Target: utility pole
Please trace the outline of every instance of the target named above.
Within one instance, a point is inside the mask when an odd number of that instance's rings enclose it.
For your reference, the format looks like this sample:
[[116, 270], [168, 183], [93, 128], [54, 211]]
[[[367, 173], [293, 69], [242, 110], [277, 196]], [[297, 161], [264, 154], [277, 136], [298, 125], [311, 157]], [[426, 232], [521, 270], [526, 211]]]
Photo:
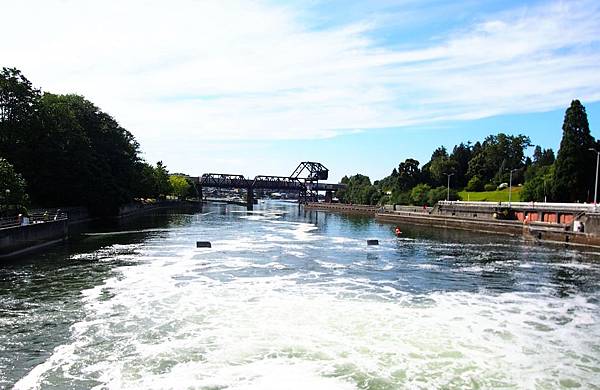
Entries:
[[593, 151], [597, 153], [596, 175], [595, 185], [594, 198], [594, 206], [596, 207], [597, 202], [597, 198], [598, 180], [598, 171], [600, 160], [600, 152], [593, 148], [589, 148], [590, 151]]
[[509, 183], [509, 208], [511, 207], [511, 203], [512, 187], [512, 173], [519, 169], [512, 169], [510, 170]]
[[446, 174], [448, 178], [447, 193], [447, 199], [445, 200], [449, 201], [449, 197], [450, 183], [450, 177], [455, 174], [453, 173], [449, 173], [451, 174]]

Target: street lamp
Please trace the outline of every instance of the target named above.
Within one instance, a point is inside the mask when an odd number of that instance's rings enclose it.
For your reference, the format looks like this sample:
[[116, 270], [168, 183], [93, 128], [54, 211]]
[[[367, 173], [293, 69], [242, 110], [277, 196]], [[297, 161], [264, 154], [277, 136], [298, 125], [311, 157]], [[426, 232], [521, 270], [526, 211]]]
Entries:
[[446, 174], [448, 178], [447, 193], [447, 201], [449, 201], [449, 197], [450, 183], [450, 177], [455, 174], [453, 173], [449, 173], [451, 174]]
[[10, 189], [6, 189], [5, 191], [5, 195], [4, 199], [6, 204], [6, 211], [8, 215], [9, 206], [9, 203], [10, 191], [11, 193]]
[[512, 187], [512, 173], [517, 170], [519, 169], [515, 168], [510, 170], [509, 181], [509, 207], [511, 207], [511, 203]]
[[546, 181], [545, 177], [543, 181], [544, 197], [544, 202], [545, 204], [547, 200], [546, 191]]
[[599, 152], [594, 148], [590, 148], [587, 150], [592, 151], [593, 151], [597, 153], [596, 175], [595, 185], [594, 200], [594, 204], [596, 207], [597, 198], [598, 178], [598, 170], [600, 159], [600, 152]]

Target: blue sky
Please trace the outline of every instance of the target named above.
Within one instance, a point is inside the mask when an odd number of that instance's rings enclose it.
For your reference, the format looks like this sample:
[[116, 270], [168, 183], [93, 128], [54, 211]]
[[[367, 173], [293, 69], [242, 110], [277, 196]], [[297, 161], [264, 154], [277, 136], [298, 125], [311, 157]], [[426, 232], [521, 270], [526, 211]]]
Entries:
[[599, 136], [600, 98], [600, 2], [589, 0], [551, 1], [390, 1], [267, 1], [205, 0], [150, 1], [34, 0], [3, 4], [5, 14], [28, 15], [32, 28], [22, 31], [19, 18], [6, 18], [0, 26], [0, 32], [14, 39], [0, 41], [0, 65], [20, 68], [34, 84], [52, 92], [82, 94], [108, 112], [137, 137], [148, 162], [164, 161], [170, 170], [196, 175], [211, 171], [247, 174], [289, 174], [301, 160], [318, 160], [330, 168], [332, 179], [360, 172], [379, 180], [407, 157], [426, 163], [433, 149], [442, 144], [450, 150], [456, 143], [481, 140], [491, 133], [527, 134], [535, 144], [558, 149], [565, 107], [576, 97], [586, 106], [593, 135]]

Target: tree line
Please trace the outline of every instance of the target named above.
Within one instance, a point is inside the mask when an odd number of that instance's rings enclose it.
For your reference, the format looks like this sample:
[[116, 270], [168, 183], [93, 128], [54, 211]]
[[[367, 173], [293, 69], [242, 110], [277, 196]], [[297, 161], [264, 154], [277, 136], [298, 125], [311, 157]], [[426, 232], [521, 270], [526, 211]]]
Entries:
[[153, 166], [141, 157], [140, 146], [133, 135], [108, 114], [80, 95], [70, 94], [63, 95], [44, 92], [32, 86], [31, 82], [16, 68], [2, 68], [0, 79], [0, 203], [3, 207], [0, 212], [4, 214], [17, 212], [21, 208], [29, 206], [42, 207], [87, 206], [94, 215], [115, 215], [120, 206], [137, 198], [161, 198], [174, 194], [186, 197], [192, 185], [182, 175], [170, 175], [165, 165], [160, 161]]
[[566, 111], [562, 128], [563, 134], [559, 150], [556, 156], [553, 150], [535, 146], [531, 157], [526, 156], [526, 149], [534, 146], [527, 135], [509, 135], [502, 133], [487, 136], [483, 141], [461, 143], [453, 147], [450, 153], [443, 145], [434, 150], [429, 161], [421, 166], [417, 159], [407, 158], [386, 177], [371, 184], [370, 178], [364, 175], [346, 176], [340, 181], [348, 187], [335, 193], [341, 202], [361, 204], [397, 204], [432, 205], [440, 200], [445, 200], [448, 195], [447, 184], [450, 179], [450, 200], [459, 200], [458, 190], [475, 191], [492, 191], [512, 179], [512, 185], [522, 185], [521, 197], [522, 201], [592, 202], [594, 194], [596, 157], [594, 150], [600, 151], [600, 143], [590, 134], [589, 125], [585, 108], [579, 100], [574, 100]]

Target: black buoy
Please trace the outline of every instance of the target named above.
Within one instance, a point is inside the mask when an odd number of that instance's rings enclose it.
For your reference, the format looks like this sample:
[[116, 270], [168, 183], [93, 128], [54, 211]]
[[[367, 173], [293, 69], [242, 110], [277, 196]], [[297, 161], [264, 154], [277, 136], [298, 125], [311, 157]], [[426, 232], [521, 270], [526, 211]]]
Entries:
[[207, 241], [197, 241], [196, 243], [196, 247], [199, 248], [211, 248], [211, 243]]
[[367, 245], [379, 245], [379, 241], [376, 239], [371, 239], [367, 240]]

